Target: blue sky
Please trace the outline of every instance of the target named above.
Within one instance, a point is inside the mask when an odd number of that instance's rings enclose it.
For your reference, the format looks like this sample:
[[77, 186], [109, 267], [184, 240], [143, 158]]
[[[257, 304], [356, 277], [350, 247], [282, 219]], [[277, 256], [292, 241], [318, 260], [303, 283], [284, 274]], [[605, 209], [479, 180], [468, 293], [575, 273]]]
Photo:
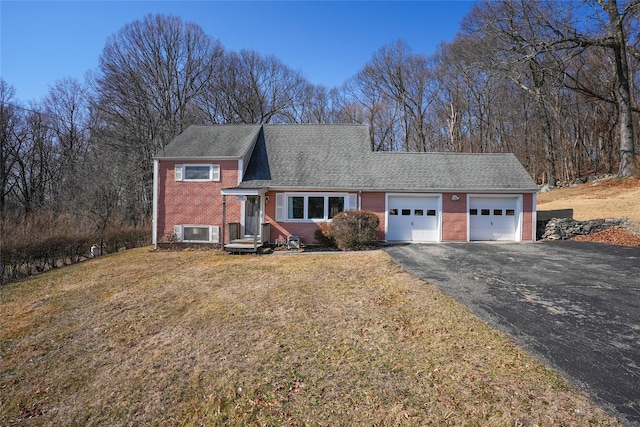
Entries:
[[442, 41], [452, 41], [458, 31], [460, 22], [473, 6], [473, 2], [465, 0], [396, 1], [259, 1], [28, 1], [0, 0], [0, 76], [16, 89], [16, 98], [24, 102], [41, 100], [56, 81], [66, 77], [83, 79], [87, 71], [96, 69], [106, 39], [125, 25], [150, 13], [170, 14], [200, 25], [206, 34], [220, 41], [227, 50], [253, 49], [263, 55], [274, 55], [291, 68], [301, 71], [310, 82], [331, 87], [340, 85], [360, 70], [378, 48], [403, 38], [415, 53], [432, 54]]

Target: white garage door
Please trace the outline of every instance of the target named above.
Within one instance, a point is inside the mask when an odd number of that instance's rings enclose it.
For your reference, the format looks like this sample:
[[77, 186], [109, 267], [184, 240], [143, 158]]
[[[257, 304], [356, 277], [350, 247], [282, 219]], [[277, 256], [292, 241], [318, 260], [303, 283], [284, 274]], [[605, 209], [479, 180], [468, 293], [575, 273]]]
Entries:
[[440, 220], [439, 201], [439, 197], [435, 196], [422, 196], [390, 195], [388, 198], [388, 213], [387, 240], [392, 241], [411, 241], [418, 242], [439, 241], [439, 226]]
[[470, 240], [482, 240], [486, 241], [501, 240], [509, 240], [513, 241], [518, 240], [516, 234], [519, 214], [518, 209], [518, 197], [470, 197], [469, 204], [469, 216]]

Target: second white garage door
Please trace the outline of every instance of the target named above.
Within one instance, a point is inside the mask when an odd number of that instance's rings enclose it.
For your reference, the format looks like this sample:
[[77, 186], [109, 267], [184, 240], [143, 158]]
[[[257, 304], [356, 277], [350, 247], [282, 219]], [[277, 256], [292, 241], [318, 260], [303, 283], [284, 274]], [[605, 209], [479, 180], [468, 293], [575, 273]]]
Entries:
[[409, 195], [389, 195], [387, 217], [388, 219], [386, 240], [395, 241], [434, 242], [440, 240], [440, 231], [441, 205], [439, 196]]
[[519, 240], [518, 236], [519, 212], [519, 201], [518, 197], [471, 196], [469, 199], [469, 237], [471, 241], [485, 240], [483, 241], [504, 240], [514, 241]]

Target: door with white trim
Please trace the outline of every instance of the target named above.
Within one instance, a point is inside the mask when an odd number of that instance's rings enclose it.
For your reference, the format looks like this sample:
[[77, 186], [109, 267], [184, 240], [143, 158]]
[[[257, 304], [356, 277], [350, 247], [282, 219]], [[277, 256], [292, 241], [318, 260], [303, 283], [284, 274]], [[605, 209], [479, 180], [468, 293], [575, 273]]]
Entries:
[[470, 196], [469, 201], [469, 238], [473, 241], [492, 241], [501, 240], [514, 241], [519, 240], [517, 236], [519, 212], [518, 209], [518, 197], [513, 197]]
[[390, 195], [388, 198], [388, 208], [387, 217], [388, 219], [386, 239], [390, 241], [399, 241], [428, 242], [439, 241], [439, 225], [440, 221], [439, 200], [438, 196], [410, 195]]
[[244, 222], [246, 236], [253, 236], [257, 234], [260, 234], [259, 230], [260, 202], [260, 196], [246, 196], [245, 207], [245, 224]]

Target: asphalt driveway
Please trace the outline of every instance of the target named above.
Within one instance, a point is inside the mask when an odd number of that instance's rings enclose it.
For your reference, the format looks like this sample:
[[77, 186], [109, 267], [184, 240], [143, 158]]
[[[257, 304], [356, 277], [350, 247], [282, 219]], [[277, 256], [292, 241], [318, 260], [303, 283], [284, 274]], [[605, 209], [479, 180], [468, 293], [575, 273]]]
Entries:
[[408, 271], [437, 286], [496, 328], [513, 337], [517, 343], [565, 376], [574, 386], [589, 393], [594, 401], [627, 424], [640, 426], [640, 249], [592, 243], [559, 241], [527, 244], [507, 243], [453, 243], [396, 245], [386, 248], [387, 253]]

